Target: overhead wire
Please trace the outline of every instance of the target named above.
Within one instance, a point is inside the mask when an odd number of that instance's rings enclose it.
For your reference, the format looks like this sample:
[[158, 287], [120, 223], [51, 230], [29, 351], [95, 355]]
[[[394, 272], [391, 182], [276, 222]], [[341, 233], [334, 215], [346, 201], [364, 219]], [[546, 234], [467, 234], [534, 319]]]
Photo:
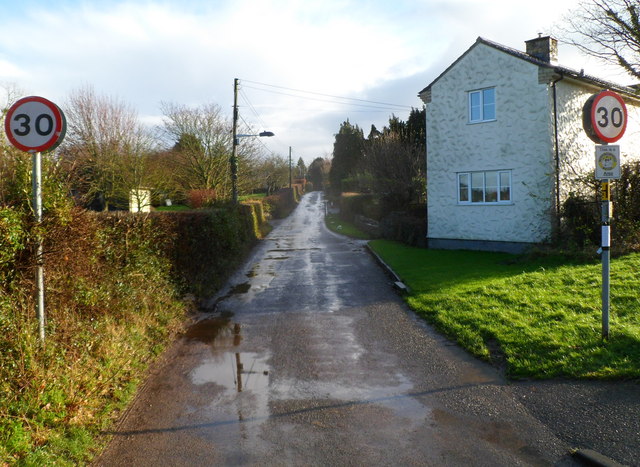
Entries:
[[350, 102], [343, 102], [335, 100], [325, 99], [318, 97], [311, 97], [302, 95], [298, 95], [279, 91], [265, 89], [252, 86], [244, 86], [247, 88], [280, 95], [313, 101], [330, 103], [340, 105], [355, 107], [380, 111], [390, 111], [407, 110], [411, 108], [408, 106], [401, 106], [378, 104], [372, 101], [368, 104], [364, 103]]
[[[350, 112], [390, 112], [404, 110], [412, 110], [412, 106], [391, 103], [357, 98], [340, 96], [279, 86], [248, 80], [239, 80], [241, 84], [239, 88], [239, 94], [247, 107], [264, 129], [268, 127], [251, 101], [243, 89], [245, 88], [275, 94], [301, 99], [351, 107]], [[268, 148], [264, 142], [257, 138], [261, 145], [269, 152], [275, 156], [275, 152]], [[276, 136], [275, 140], [284, 148], [288, 147]], [[244, 118], [240, 117], [247, 127], [251, 128]], [[254, 84], [254, 86], [244, 84], [246, 83]]]
[[[411, 106], [399, 104], [355, 98], [321, 93], [312, 91], [308, 91], [263, 83], [249, 80], [241, 80], [244, 82], [267, 87], [289, 91], [325, 97], [347, 101], [361, 102], [367, 104], [374, 104], [389, 107], [394, 107], [400, 109], [411, 109]], [[255, 89], [262, 90], [266, 92], [271, 92], [265, 89], [246, 86]], [[295, 97], [304, 97], [295, 95], [291, 95]], [[292, 94], [281, 93], [286, 95], [290, 95]], [[352, 106], [357, 104], [348, 104]]]
[[[274, 151], [267, 146], [262, 140], [262, 139], [258, 137], [259, 138], [255, 138], [259, 144], [263, 146], [267, 152], [268, 152], [272, 155], [276, 155]], [[253, 127], [240, 115], [239, 114], [239, 118], [246, 126], [252, 132], [254, 132]], [[267, 127], [262, 127], [265, 128]]]

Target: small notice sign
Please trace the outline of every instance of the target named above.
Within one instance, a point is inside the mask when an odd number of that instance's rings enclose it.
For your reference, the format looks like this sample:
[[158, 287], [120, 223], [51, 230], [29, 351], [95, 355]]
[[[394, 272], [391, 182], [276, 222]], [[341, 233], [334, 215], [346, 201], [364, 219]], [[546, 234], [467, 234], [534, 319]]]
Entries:
[[621, 175], [620, 164], [620, 145], [597, 145], [595, 153], [595, 178], [599, 180], [615, 179], [619, 179]]

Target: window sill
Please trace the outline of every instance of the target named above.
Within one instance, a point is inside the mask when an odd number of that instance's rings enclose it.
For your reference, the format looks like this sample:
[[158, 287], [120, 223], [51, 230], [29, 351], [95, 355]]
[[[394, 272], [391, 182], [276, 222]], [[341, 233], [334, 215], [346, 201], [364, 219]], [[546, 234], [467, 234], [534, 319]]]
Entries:
[[495, 122], [498, 120], [496, 119], [492, 119], [490, 120], [485, 120], [473, 121], [469, 121], [468, 120], [467, 125], [474, 125], [478, 124]]
[[474, 202], [457, 202], [458, 207], [459, 206], [512, 206], [515, 204], [512, 200], [507, 202], [481, 202], [483, 203], [478, 202], [472, 203]]

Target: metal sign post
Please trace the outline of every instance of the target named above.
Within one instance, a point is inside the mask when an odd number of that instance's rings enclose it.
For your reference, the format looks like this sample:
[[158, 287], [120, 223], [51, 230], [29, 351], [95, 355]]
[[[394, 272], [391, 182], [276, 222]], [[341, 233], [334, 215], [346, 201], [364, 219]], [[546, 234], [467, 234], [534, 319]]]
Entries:
[[[36, 234], [36, 313], [39, 325], [39, 336], [41, 341], [44, 342], [45, 336], [45, 318], [44, 295], [44, 269], [43, 244], [40, 232]], [[42, 183], [41, 160], [41, 154], [39, 151], [32, 154], [32, 184], [33, 208], [37, 226], [42, 222]]]
[[590, 97], [583, 107], [583, 127], [588, 137], [597, 144], [595, 154], [595, 178], [601, 180], [602, 219], [600, 252], [602, 256], [602, 339], [609, 339], [610, 289], [610, 250], [611, 238], [610, 225], [613, 207], [610, 192], [610, 179], [620, 179], [621, 174], [620, 165], [620, 147], [607, 144], [617, 142], [624, 134], [627, 124], [627, 110], [623, 98], [618, 94], [607, 89]]
[[[44, 98], [36, 96], [29, 96], [21, 99], [12, 105], [5, 117], [5, 131], [11, 144], [21, 150], [32, 154], [32, 191], [33, 199], [32, 204], [37, 228], [42, 220], [42, 188], [41, 151], [53, 150], [63, 141], [66, 131], [66, 120], [64, 114], [58, 106]], [[45, 333], [44, 276], [44, 266], [43, 243], [39, 229], [37, 229], [36, 242], [36, 272], [35, 276], [36, 288], [36, 313], [39, 325], [39, 333], [40, 341], [44, 343]]]
[[610, 288], [610, 223], [612, 211], [612, 204], [610, 200], [610, 182], [608, 179], [601, 182], [602, 206], [601, 250], [602, 264], [602, 290], [601, 294], [602, 306], [602, 335], [603, 339], [608, 339], [609, 335]]

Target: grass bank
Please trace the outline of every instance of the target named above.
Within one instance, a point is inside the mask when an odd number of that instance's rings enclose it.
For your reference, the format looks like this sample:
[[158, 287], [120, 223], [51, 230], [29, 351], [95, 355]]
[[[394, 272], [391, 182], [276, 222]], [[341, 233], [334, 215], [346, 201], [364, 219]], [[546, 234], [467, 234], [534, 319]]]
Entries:
[[604, 342], [601, 337], [601, 264], [596, 261], [590, 263], [576, 262], [562, 256], [531, 258], [498, 253], [419, 249], [383, 240], [374, 240], [370, 245], [402, 278], [412, 290], [406, 301], [417, 312], [442, 332], [472, 353], [486, 360], [505, 363], [507, 374], [514, 378], [530, 377], [537, 378], [565, 377], [580, 378], [640, 378], [640, 278], [637, 273], [640, 266], [640, 254], [630, 254], [613, 260], [611, 266], [611, 302], [610, 339]]
[[341, 219], [335, 214], [327, 214], [325, 218], [325, 222], [328, 228], [332, 231], [352, 238], [361, 239], [369, 239], [372, 237], [364, 232], [358, 229], [356, 226], [349, 222]]

